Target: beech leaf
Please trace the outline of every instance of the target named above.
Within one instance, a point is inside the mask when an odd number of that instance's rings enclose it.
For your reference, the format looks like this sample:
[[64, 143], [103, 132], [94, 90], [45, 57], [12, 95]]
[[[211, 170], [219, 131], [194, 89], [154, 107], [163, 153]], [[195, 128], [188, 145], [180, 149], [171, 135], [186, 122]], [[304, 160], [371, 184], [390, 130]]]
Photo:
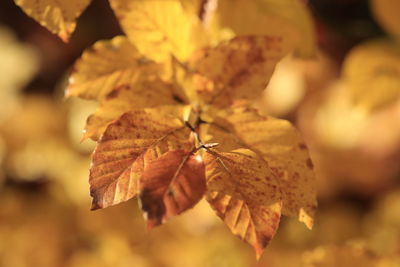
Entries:
[[58, 35], [64, 42], [68, 42], [70, 36], [75, 29], [77, 19], [92, 0], [71, 0], [67, 1], [49, 0], [38, 0], [34, 1], [30, 0], [15, 0], [15, 3], [22, 8], [24, 12], [34, 19], [53, 33]]
[[145, 59], [126, 37], [122, 36], [117, 36], [110, 40], [97, 41], [92, 47], [84, 51], [83, 55], [78, 59], [73, 68], [66, 91], [67, 96], [78, 96], [85, 99], [91, 99], [100, 100], [110, 95], [111, 92], [115, 91], [122, 86], [129, 86], [133, 84], [143, 75], [150, 74], [155, 75], [161, 72], [162, 68], [160, 65]]
[[137, 195], [137, 184], [146, 166], [163, 154], [171, 150], [192, 150], [194, 145], [191, 136], [190, 130], [184, 126], [181, 119], [174, 115], [162, 114], [158, 111], [154, 109], [148, 109], [144, 110], [134, 110], [124, 114], [117, 120], [109, 125], [99, 141], [92, 157], [92, 163], [89, 180], [91, 188], [91, 195], [93, 198], [92, 209], [104, 208], [130, 199]]
[[222, 151], [229, 151], [240, 148], [248, 148], [260, 155], [268, 164], [270, 169], [279, 179], [279, 183], [281, 188], [283, 205], [282, 214], [289, 216], [297, 216], [299, 220], [305, 223], [308, 228], [312, 228], [313, 224], [313, 217], [317, 206], [316, 197], [315, 179], [312, 162], [308, 153], [306, 145], [297, 131], [288, 121], [259, 115], [256, 110], [248, 108], [239, 108], [231, 110], [226, 110], [218, 112], [209, 112], [213, 117], [213, 121], [209, 127], [208, 132], [210, 136], [207, 142], [215, 142], [220, 144], [218, 148]]
[[142, 176], [139, 180], [139, 197], [142, 209], [145, 213], [148, 223], [150, 229], [162, 223], [166, 220], [174, 216], [179, 214], [192, 207], [201, 199], [206, 190], [205, 169], [204, 163], [200, 155], [193, 155], [190, 151], [178, 150], [170, 151], [161, 156], [147, 165]]
[[206, 39], [202, 30], [196, 17], [189, 15], [184, 9], [179, 0], [133, 0], [129, 1], [121, 0], [110, 0], [110, 3], [123, 29], [129, 38], [136, 46], [142, 54], [158, 62], [164, 62], [169, 59], [171, 55], [182, 61], [186, 60], [195, 49], [201, 46]]
[[144, 76], [139, 78], [132, 84], [124, 84], [115, 88], [100, 102], [99, 106], [93, 114], [88, 117], [85, 128], [84, 139], [89, 138], [97, 140], [110, 122], [116, 119], [124, 113], [136, 108], [158, 108], [160, 112], [165, 112], [167, 113], [174, 109], [174, 106], [178, 107], [183, 102], [184, 97], [178, 93], [179, 89], [175, 85], [163, 82], [162, 80], [157, 77], [148, 77]]
[[271, 37], [241, 36], [233, 39], [227, 42], [223, 42], [214, 48], [208, 48], [201, 50], [194, 54], [190, 61], [190, 65], [196, 74], [194, 78], [195, 87], [200, 98], [206, 104], [210, 104], [220, 107], [227, 107], [236, 104], [243, 104], [259, 96], [266, 87], [277, 63], [285, 54], [281, 46], [281, 38]]
[[235, 235], [236, 235], [253, 246], [256, 252], [257, 257], [260, 257], [264, 249], [274, 235], [279, 225], [281, 210], [281, 195], [278, 181], [274, 174], [263, 159], [259, 157], [252, 151], [245, 149], [240, 149], [229, 152], [219, 152], [215, 151], [205, 154], [204, 158], [206, 165], [207, 193], [207, 199], [211, 206]]

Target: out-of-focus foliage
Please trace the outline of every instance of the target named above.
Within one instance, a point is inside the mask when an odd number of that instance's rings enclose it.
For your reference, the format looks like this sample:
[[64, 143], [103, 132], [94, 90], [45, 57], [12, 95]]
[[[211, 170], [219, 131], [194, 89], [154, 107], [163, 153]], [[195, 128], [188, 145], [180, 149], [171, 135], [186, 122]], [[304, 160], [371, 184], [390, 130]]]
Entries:
[[400, 19], [398, 15], [400, 11], [400, 5], [399, 1], [393, 0], [370, 0], [371, 8], [377, 20], [387, 32], [396, 38], [400, 40]]

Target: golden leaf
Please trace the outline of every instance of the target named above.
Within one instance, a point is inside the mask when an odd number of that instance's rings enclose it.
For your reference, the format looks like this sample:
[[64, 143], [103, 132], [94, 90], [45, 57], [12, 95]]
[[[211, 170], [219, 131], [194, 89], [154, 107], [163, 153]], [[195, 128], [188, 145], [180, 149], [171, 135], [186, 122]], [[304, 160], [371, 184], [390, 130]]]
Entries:
[[34, 19], [53, 33], [58, 35], [64, 42], [68, 41], [76, 26], [76, 21], [83, 11], [89, 4], [92, 0], [72, 0], [68, 1], [48, 0], [38, 0], [34, 1], [30, 0], [15, 0], [15, 3], [22, 8], [24, 12]]
[[259, 35], [278, 36], [283, 39], [282, 46], [290, 50], [295, 50], [296, 54], [303, 57], [309, 57], [314, 56], [316, 48], [314, 27], [311, 15], [306, 6], [297, 0], [255, 0], [251, 1], [245, 0], [219, 0], [216, 15], [217, 24], [221, 27], [229, 27], [238, 35]]
[[90, 171], [90, 175], [91, 195], [93, 199], [92, 209], [104, 208], [130, 199], [137, 194], [137, 183], [147, 165], [163, 154], [171, 150], [192, 150], [194, 145], [190, 138], [190, 129], [184, 126], [181, 119], [174, 115], [162, 114], [158, 111], [153, 109], [148, 109], [144, 110], [133, 110], [123, 115], [117, 120], [109, 125], [99, 141], [92, 157], [92, 165]]
[[202, 30], [196, 25], [198, 22], [197, 18], [186, 13], [179, 0], [134, 0], [130, 1], [120, 0], [110, 0], [110, 3], [123, 29], [129, 38], [136, 46], [141, 53], [149, 58], [159, 62], [166, 62], [172, 55], [184, 62], [197, 47], [201, 46], [204, 39]]
[[223, 220], [233, 233], [253, 246], [256, 252], [257, 257], [260, 257], [264, 249], [274, 235], [278, 227], [281, 213], [281, 195], [278, 181], [266, 162], [250, 150], [244, 149], [240, 149], [229, 152], [218, 152], [215, 150], [205, 154], [204, 159], [206, 166], [207, 192], [207, 199], [212, 207]]
[[166, 220], [187, 210], [195, 205], [202, 197], [206, 191], [205, 168], [204, 163], [200, 155], [194, 155], [191, 151], [175, 150], [166, 153], [147, 165], [139, 181], [139, 192], [141, 206], [146, 215], [148, 226], [150, 229], [162, 223]]
[[267, 37], [244, 36], [237, 37], [228, 42], [224, 42], [214, 48], [208, 48], [201, 50], [194, 55], [190, 61], [190, 65], [197, 75], [194, 76], [194, 83], [200, 98], [206, 103], [221, 107], [226, 107], [235, 104], [240, 104], [258, 97], [265, 88], [274, 70], [276, 64], [285, 54], [281, 45], [281, 39], [276, 37]]
[[97, 41], [91, 48], [87, 49], [74, 65], [72, 74], [69, 79], [69, 83], [66, 92], [67, 96], [78, 96], [85, 99], [102, 99], [121, 86], [134, 84], [141, 75], [151, 74], [155, 75], [161, 72], [161, 66], [144, 58], [130, 42], [125, 36], [118, 36], [110, 40]]
[[242, 108], [238, 108], [230, 111], [210, 112], [208, 113], [214, 115], [210, 118], [205, 117], [204, 120], [213, 120], [209, 126], [208, 133], [211, 137], [206, 141], [220, 143], [219, 148], [224, 151], [229, 151], [243, 147], [253, 150], [259, 155], [268, 163], [269, 167], [279, 179], [279, 183], [282, 191], [282, 197], [283, 205], [282, 214], [289, 216], [297, 216], [299, 220], [305, 223], [308, 228], [312, 228], [313, 224], [313, 217], [316, 207], [316, 188], [312, 162], [308, 153], [307, 148], [299, 134], [293, 126], [287, 121], [270, 117], [264, 117], [258, 114], [256, 110]]
[[400, 97], [400, 45], [392, 41], [383, 39], [379, 39], [364, 43], [352, 49], [346, 58], [343, 69], [343, 77], [353, 97], [355, 104], [360, 106], [368, 111], [380, 108], [393, 102]]
[[[84, 139], [89, 138], [97, 140], [110, 122], [116, 119], [124, 113], [136, 108], [148, 108], [159, 107], [161, 112], [168, 112], [171, 107], [170, 105], [178, 105], [183, 103], [184, 96], [179, 93], [179, 89], [175, 85], [164, 82], [156, 77], [151, 77], [141, 76], [143, 77], [138, 77], [134, 84], [122, 84], [112, 90], [101, 102], [95, 113], [89, 116], [86, 123]], [[166, 106], [163, 108], [160, 106]]]

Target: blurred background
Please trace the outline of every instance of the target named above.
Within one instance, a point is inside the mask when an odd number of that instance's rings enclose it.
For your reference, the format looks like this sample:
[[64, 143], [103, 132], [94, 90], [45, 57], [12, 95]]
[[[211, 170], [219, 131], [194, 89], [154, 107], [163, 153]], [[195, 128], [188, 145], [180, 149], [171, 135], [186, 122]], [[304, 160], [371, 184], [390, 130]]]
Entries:
[[80, 143], [82, 132], [86, 118], [96, 107], [95, 103], [76, 99], [64, 99], [64, 90], [71, 66], [84, 50], [98, 40], [123, 34], [106, 0], [94, 0], [79, 19], [77, 29], [67, 45], [28, 17], [10, 0], [0, 0], [0, 267], [13, 267], [143, 266], [150, 267], [242, 267], [263, 266], [274, 267], [297, 266], [400, 266], [400, 44], [400, 4], [394, 0], [373, 1], [357, 0], [306, 0], [314, 17], [319, 50], [315, 58], [306, 60], [288, 57], [280, 63], [262, 99], [256, 104], [263, 113], [287, 119], [297, 126], [308, 144], [317, 175], [319, 205], [314, 228], [311, 232], [294, 218], [283, 218], [280, 229], [260, 260], [256, 261], [252, 248], [233, 236], [206, 204], [202, 203], [185, 214], [150, 232], [146, 232], [145, 225], [135, 200], [102, 210], [90, 211], [88, 171], [94, 143], [90, 140]]

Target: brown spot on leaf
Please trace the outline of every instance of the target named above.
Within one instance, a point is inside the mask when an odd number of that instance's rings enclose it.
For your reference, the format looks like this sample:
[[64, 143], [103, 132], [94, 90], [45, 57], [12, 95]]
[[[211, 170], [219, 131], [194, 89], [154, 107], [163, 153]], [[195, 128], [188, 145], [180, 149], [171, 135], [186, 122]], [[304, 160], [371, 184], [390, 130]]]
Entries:
[[307, 145], [303, 143], [301, 143], [298, 145], [301, 150], [306, 150], [307, 149]]
[[131, 87], [128, 85], [119, 85], [110, 92], [107, 94], [105, 98], [108, 100], [114, 99], [114, 98], [118, 97], [119, 94], [121, 90], [129, 89]]
[[311, 159], [309, 157], [306, 162], [307, 167], [311, 169], [313, 169], [314, 166]]

